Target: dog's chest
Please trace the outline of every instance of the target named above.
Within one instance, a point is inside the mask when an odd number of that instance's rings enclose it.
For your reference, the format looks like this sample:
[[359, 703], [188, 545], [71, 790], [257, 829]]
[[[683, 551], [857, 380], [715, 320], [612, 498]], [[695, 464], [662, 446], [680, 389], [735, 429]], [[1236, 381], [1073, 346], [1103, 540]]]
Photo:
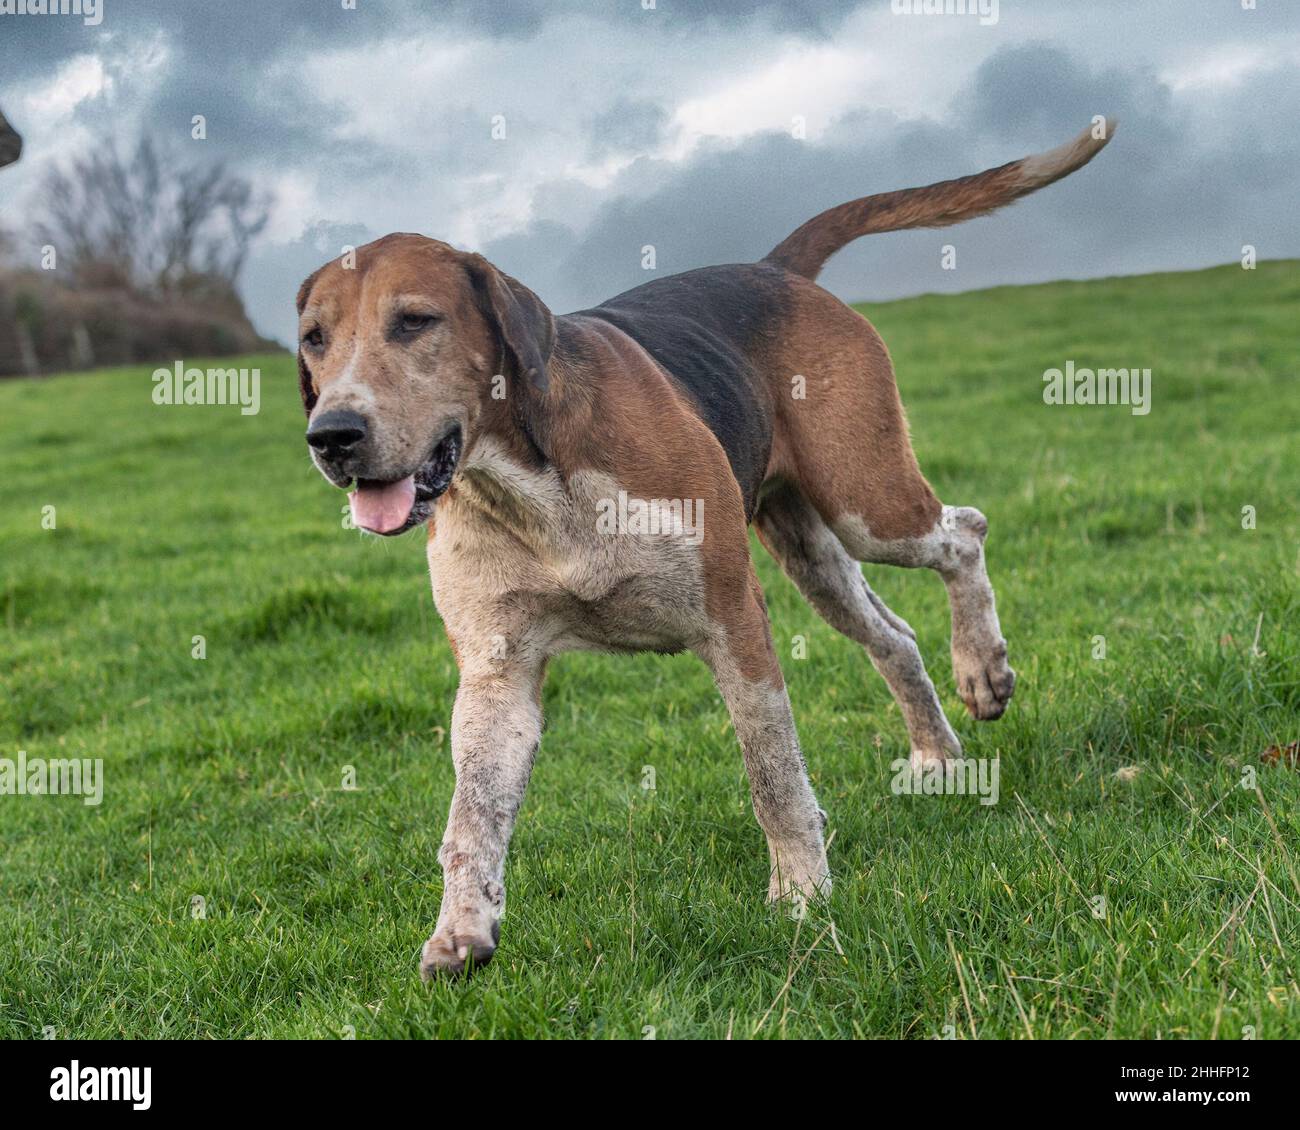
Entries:
[[634, 498], [608, 475], [583, 471], [563, 479], [553, 470], [535, 473], [481, 454], [452, 499], [437, 511], [429, 558], [435, 601], [453, 634], [507, 636], [528, 632], [546, 639], [551, 649], [677, 650], [691, 645], [706, 628], [701, 554], [703, 515], [691, 504]]

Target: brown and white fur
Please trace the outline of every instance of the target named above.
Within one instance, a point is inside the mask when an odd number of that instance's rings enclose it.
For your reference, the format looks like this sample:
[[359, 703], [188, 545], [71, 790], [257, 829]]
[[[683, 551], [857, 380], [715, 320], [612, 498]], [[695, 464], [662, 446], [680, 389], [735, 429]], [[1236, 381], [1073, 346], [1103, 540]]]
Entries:
[[[853, 201], [810, 220], [759, 263], [712, 268], [658, 280], [582, 313], [555, 318], [535, 294], [482, 259], [418, 235], [391, 235], [357, 250], [355, 264], [330, 261], [300, 290], [300, 378], [314, 460], [331, 483], [351, 485], [358, 524], [389, 535], [426, 523], [433, 593], [461, 672], [451, 725], [456, 786], [440, 856], [445, 878], [441, 911], [420, 963], [425, 976], [482, 966], [498, 947], [507, 846], [540, 741], [546, 661], [565, 650], [695, 652], [710, 667], [732, 716], [770, 856], [769, 898], [811, 898], [830, 890], [821, 813], [810, 786], [747, 541], [748, 522], [814, 608], [841, 633], [862, 644], [901, 707], [917, 765], [958, 755], [961, 747], [941, 708], [909, 627], [868, 588], [859, 561], [931, 568], [944, 579], [951, 603], [953, 669], [958, 691], [975, 719], [996, 719], [1005, 710], [1015, 684], [984, 563], [985, 517], [975, 508], [942, 506], [916, 464], [886, 347], [869, 323], [812, 281], [830, 254], [865, 233], [950, 224], [990, 211], [1082, 167], [1110, 138], [1110, 123], [1050, 152], [957, 180]], [[634, 500], [688, 500], [702, 518], [700, 536], [609, 529], [601, 520], [621, 491]], [[807, 383], [804, 396], [791, 395], [795, 376]]]

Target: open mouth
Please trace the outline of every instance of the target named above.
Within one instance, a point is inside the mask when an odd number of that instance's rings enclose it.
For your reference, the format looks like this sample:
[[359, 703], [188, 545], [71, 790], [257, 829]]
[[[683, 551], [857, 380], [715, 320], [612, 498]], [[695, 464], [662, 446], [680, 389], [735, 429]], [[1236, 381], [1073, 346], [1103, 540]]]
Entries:
[[354, 525], [370, 532], [387, 536], [398, 535], [424, 522], [431, 514], [434, 501], [448, 489], [454, 475], [462, 450], [462, 433], [459, 425], [454, 425], [434, 447], [426, 460], [411, 474], [397, 480], [387, 481], [357, 478], [356, 488], [349, 496]]

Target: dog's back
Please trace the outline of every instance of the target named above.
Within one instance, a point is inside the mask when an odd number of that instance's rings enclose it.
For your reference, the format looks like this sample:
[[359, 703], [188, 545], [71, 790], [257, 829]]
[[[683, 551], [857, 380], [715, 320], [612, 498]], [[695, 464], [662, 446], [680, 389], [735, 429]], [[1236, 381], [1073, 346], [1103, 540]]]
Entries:
[[746, 518], [751, 518], [770, 462], [775, 409], [771, 376], [764, 361], [792, 303], [787, 271], [768, 263], [713, 266], [657, 279], [608, 300], [581, 315], [599, 318], [618, 327], [648, 352], [690, 399], [726, 452], [745, 501]]

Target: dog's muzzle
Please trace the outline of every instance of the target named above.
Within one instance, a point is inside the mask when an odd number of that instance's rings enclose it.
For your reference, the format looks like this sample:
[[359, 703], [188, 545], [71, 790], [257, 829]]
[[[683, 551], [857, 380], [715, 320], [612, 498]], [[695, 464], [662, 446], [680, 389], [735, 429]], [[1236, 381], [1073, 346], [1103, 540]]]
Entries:
[[358, 413], [349, 409], [333, 409], [312, 420], [306, 433], [307, 442], [320, 458], [331, 464], [339, 464], [356, 450], [365, 439], [369, 430], [368, 421]]
[[432, 512], [434, 503], [450, 486], [460, 459], [462, 448], [462, 432], [459, 425], [452, 425], [432, 447], [428, 456], [412, 473], [395, 480], [378, 480], [357, 476], [355, 489], [349, 496], [354, 524], [362, 529], [387, 536], [398, 535], [426, 521]]

